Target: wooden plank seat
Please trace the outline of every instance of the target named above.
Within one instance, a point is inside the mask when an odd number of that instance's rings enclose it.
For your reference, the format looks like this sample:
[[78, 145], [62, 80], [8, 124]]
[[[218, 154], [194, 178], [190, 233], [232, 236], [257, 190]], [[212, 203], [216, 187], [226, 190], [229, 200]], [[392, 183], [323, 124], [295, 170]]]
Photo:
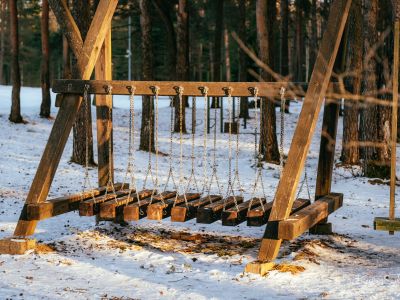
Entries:
[[202, 207], [214, 202], [218, 201], [222, 199], [222, 196], [216, 195], [207, 195], [207, 196], [188, 202], [188, 203], [187, 207], [185, 203], [177, 205], [171, 209], [171, 221], [174, 222], [185, 222], [196, 217], [196, 214], [199, 207]]
[[[264, 207], [264, 211], [261, 205], [259, 205], [247, 212], [247, 226], [258, 227], [265, 225], [268, 221], [269, 216], [272, 208], [273, 202], [268, 202], [263, 205]], [[306, 207], [311, 204], [310, 200], [306, 199], [296, 199], [293, 204], [292, 208], [291, 213], [292, 214]]]
[[124, 190], [119, 190], [114, 194], [115, 193], [110, 193], [103, 195], [99, 197], [91, 198], [82, 202], [80, 202], [79, 207], [79, 215], [82, 216], [89, 216], [87, 217], [93, 216], [99, 213], [100, 209], [100, 204], [110, 200], [125, 196], [129, 194], [130, 191], [132, 193], [136, 191], [133, 189], [122, 189]]
[[198, 208], [197, 213], [197, 220], [196, 218], [197, 223], [208, 224], [210, 224], [222, 218], [221, 217], [221, 215], [225, 204], [225, 209], [229, 209], [235, 205], [235, 197], [236, 199], [237, 204], [239, 204], [243, 202], [243, 197], [238, 196], [234, 197], [235, 196], [230, 196], [228, 197], [220, 200], [209, 204], [205, 206]]
[[266, 204], [266, 199], [264, 198], [256, 198], [256, 197], [252, 199], [254, 200], [249, 200], [239, 204], [237, 208], [234, 206], [222, 212], [222, 218], [221, 216], [223, 226], [234, 226], [238, 225], [243, 222], [246, 221], [247, 214], [249, 210], [249, 207], [254, 208], [258, 206]]
[[374, 220], [374, 230], [379, 230], [392, 232], [396, 231], [400, 231], [400, 218], [390, 219], [386, 217], [387, 218], [380, 217], [376, 217]]
[[176, 191], [165, 191], [160, 194], [154, 195], [152, 200], [151, 201], [151, 197], [146, 198], [140, 201], [140, 203], [138, 202], [133, 203], [128, 205], [124, 207], [123, 214], [124, 222], [137, 221], [147, 216], [147, 209], [150, 204], [151, 203], [155, 203], [161, 201], [161, 199], [165, 199], [164, 200], [172, 198], [176, 196]]
[[299, 236], [312, 227], [321, 221], [328, 217], [328, 215], [335, 211], [342, 206], [343, 200], [343, 194], [336, 193], [332, 193], [320, 198], [310, 205], [291, 215], [285, 220], [280, 221], [278, 225], [278, 239], [291, 240]]
[[130, 196], [128, 195], [115, 199], [110, 200], [100, 204], [100, 209], [99, 214], [100, 218], [105, 219], [115, 219], [118, 214], [119, 216], [119, 212], [123, 213], [123, 210], [125, 206], [133, 202], [137, 202], [137, 197], [141, 200], [150, 197], [153, 193], [155, 191], [146, 189], [146, 190], [139, 191], [137, 194], [132, 192]]
[[[66, 213], [80, 209], [79, 208], [79, 203], [88, 199], [92, 199], [92, 195], [96, 196], [100, 196], [105, 194], [107, 187], [103, 186], [92, 190], [93, 191], [86, 191], [82, 193], [73, 194], [60, 197], [48, 200], [44, 202], [32, 204], [28, 204], [26, 207], [26, 220], [42, 220]], [[122, 183], [117, 183], [114, 185], [116, 189], [120, 189], [122, 187]], [[108, 187], [108, 191], [112, 190]]]
[[174, 205], [185, 203], [185, 196], [187, 201], [195, 200], [196, 199], [200, 198], [201, 194], [197, 193], [187, 193], [184, 195], [179, 195], [179, 196], [154, 203], [148, 206], [147, 211], [147, 218], [151, 220], [161, 220], [170, 216], [171, 216], [171, 211]]

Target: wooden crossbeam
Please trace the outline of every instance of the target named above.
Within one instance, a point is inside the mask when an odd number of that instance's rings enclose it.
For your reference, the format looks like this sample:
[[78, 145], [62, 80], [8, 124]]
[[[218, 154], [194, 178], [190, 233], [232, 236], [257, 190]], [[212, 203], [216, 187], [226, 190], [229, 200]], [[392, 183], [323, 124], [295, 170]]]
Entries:
[[208, 224], [210, 224], [220, 219], [223, 211], [225, 205], [225, 209], [229, 209], [235, 205], [235, 197], [236, 199], [237, 204], [239, 204], [243, 202], [243, 197], [239, 196], [233, 197], [235, 196], [229, 196], [229, 197], [212, 203], [207, 205], [203, 207], [198, 208], [197, 215], [197, 223]]
[[261, 204], [263, 205], [267, 203], [265, 198], [258, 199], [260, 198], [253, 198], [253, 200], [249, 200], [238, 205], [238, 207], [232, 207], [222, 212], [222, 225], [225, 226], [234, 226], [238, 225], [243, 222], [246, 221], [247, 214], [249, 210], [258, 206]]
[[[268, 202], [263, 205], [264, 209], [259, 205], [256, 207], [250, 210], [247, 214], [247, 226], [259, 227], [260, 226], [265, 225], [268, 221], [270, 214], [272, 208], [273, 202]], [[306, 199], [296, 199], [293, 204], [292, 207], [291, 214], [292, 214], [310, 205], [310, 200]]]
[[273, 235], [279, 222], [286, 219], [289, 215], [294, 201], [296, 192], [315, 128], [317, 123], [318, 117], [328, 86], [334, 64], [351, 5], [352, 0], [335, 0], [332, 5], [325, 32], [321, 44], [309, 85], [293, 138], [285, 167], [280, 181], [279, 182], [273, 205], [269, 219], [259, 252], [258, 260], [263, 261], [275, 259], [278, 254], [282, 240]]
[[185, 197], [187, 201], [189, 201], [194, 200], [200, 198], [201, 194], [197, 193], [187, 193], [184, 195], [179, 195], [178, 197], [169, 199], [155, 203], [147, 207], [147, 218], [151, 220], [161, 220], [170, 216], [171, 216], [171, 211], [174, 205], [180, 204], [185, 202]]
[[[27, 220], [42, 220], [66, 213], [80, 209], [79, 208], [79, 203], [90, 198], [99, 196], [105, 194], [107, 188], [103, 186], [97, 189], [91, 191], [87, 191], [80, 193], [65, 196], [53, 199], [51, 199], [41, 203], [31, 204], [27, 205], [26, 210], [27, 216]], [[116, 189], [120, 189], [122, 185], [120, 182], [114, 185]], [[110, 192], [112, 188], [108, 187], [108, 192]]]
[[184, 204], [177, 205], [171, 209], [171, 221], [174, 222], [185, 222], [196, 217], [197, 209], [200, 207], [202, 207], [214, 202], [218, 201], [222, 199], [222, 197], [218, 195], [208, 195], [206, 196], [189, 202], [187, 206]]
[[140, 201], [151, 196], [153, 192], [153, 190], [143, 190], [139, 192], [138, 191], [138, 196], [136, 193], [132, 193], [130, 197], [129, 195], [118, 198], [114, 201], [115, 200], [108, 201], [100, 204], [100, 210], [99, 214], [100, 218], [107, 219], [115, 219], [117, 215], [117, 209], [123, 210], [124, 207], [129, 204], [137, 201], [137, 195]]
[[329, 213], [330, 214], [342, 206], [343, 200], [343, 194], [335, 193], [331, 193], [315, 201], [313, 204], [312, 204], [293, 214], [285, 220], [279, 222], [278, 227], [278, 234], [277, 238], [285, 240], [291, 240], [299, 236], [322, 220], [328, 217]]
[[[101, 80], [88, 80], [84, 81], [80, 80], [69, 79], [65, 80], [54, 80], [52, 86], [53, 93], [63, 93], [82, 94], [87, 83], [90, 86], [89, 93], [93, 94], [102, 95], [108, 94], [107, 87], [112, 87], [111, 93], [114, 95], [129, 95], [130, 91], [127, 87], [136, 87], [135, 95], [154, 95], [154, 91], [153, 87], [157, 86], [160, 88], [159, 93], [160, 96], [173, 96], [177, 94], [176, 87], [183, 87], [183, 96], [203, 96], [202, 87], [208, 87], [208, 96], [222, 97], [227, 95], [227, 88], [231, 87], [231, 96], [237, 96], [252, 97], [254, 87], [258, 88], [258, 96], [267, 97], [280, 101], [280, 89], [283, 87], [287, 89], [286, 94], [299, 97], [304, 96], [304, 88], [308, 88], [306, 83], [271, 82], [205, 82], [165, 81], [123, 81]], [[333, 90], [334, 85], [330, 86]]]
[[19, 255], [23, 255], [26, 251], [34, 249], [36, 246], [36, 240], [26, 239], [20, 239], [9, 238], [1, 240], [0, 241], [0, 254]]
[[123, 218], [124, 222], [137, 221], [147, 216], [147, 209], [150, 204], [151, 203], [155, 203], [161, 201], [161, 199], [165, 199], [164, 200], [172, 198], [176, 196], [176, 192], [174, 191], [165, 191], [160, 194], [154, 195], [152, 200], [151, 197], [149, 197], [144, 199], [139, 202], [133, 203], [124, 207], [123, 214]]
[[93, 216], [99, 213], [101, 204], [110, 200], [115, 200], [116, 202], [118, 198], [128, 195], [129, 193], [133, 193], [136, 191], [133, 189], [122, 189], [124, 190], [119, 190], [114, 193], [109, 193], [105, 195], [98, 197], [89, 199], [79, 203], [79, 215], [82, 216], [86, 216], [88, 217]]
[[[81, 97], [74, 95], [65, 95], [55, 121], [36, 173], [25, 203], [26, 205], [44, 202], [47, 196], [57, 168], [76, 117], [81, 104]], [[97, 35], [96, 40], [96, 44], [91, 45], [94, 47], [86, 47], [85, 50], [75, 54], [78, 58], [82, 55], [91, 59], [85, 58], [86, 64], [79, 63], [79, 70], [82, 75], [82, 80], [89, 80], [99, 53], [99, 49], [104, 41], [106, 32], [101, 29], [110, 26], [111, 22], [110, 14], [114, 13], [118, 0], [100, 0], [100, 3], [94, 17], [98, 20], [91, 28], [92, 35]], [[23, 210], [13, 235], [15, 236], [28, 236], [34, 233], [37, 223], [35, 220], [31, 221], [24, 219], [24, 212]], [[55, 1], [48, 2], [53, 10], [57, 10], [61, 2]], [[70, 26], [71, 32], [77, 29], [70, 19]], [[105, 4], [107, 7], [107, 11], [102, 11]], [[65, 20], [59, 20], [60, 25]], [[102, 21], [99, 16], [103, 17]]]

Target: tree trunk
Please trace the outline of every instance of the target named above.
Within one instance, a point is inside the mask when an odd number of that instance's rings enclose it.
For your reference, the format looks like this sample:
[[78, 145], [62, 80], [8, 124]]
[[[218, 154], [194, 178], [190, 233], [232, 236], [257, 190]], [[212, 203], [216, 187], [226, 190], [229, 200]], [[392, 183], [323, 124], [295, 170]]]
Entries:
[[[360, 139], [364, 144], [361, 149], [361, 156], [364, 160], [364, 174], [368, 177], [381, 177], [377, 163], [377, 150], [376, 148], [378, 140], [378, 105], [368, 102], [368, 98], [367, 98], [362, 109], [360, 119]], [[365, 31], [364, 41], [365, 53], [369, 53], [373, 47], [377, 44], [378, 39], [377, 24], [378, 4], [377, 0], [365, 1], [365, 11], [366, 15], [364, 27]], [[376, 75], [377, 65], [375, 52], [365, 63], [365, 69], [364, 76], [365, 88], [363, 92], [364, 96], [377, 98], [377, 79]]]
[[[177, 15], [177, 63], [176, 68], [177, 79], [180, 81], [185, 81], [189, 79], [189, 28], [187, 6], [187, 0], [179, 0], [178, 10]], [[182, 132], [186, 134], [186, 125], [185, 108], [188, 101], [187, 97], [183, 97], [183, 103], [181, 108], [180, 102], [178, 97], [175, 97], [175, 113], [174, 132], [180, 132], [181, 123], [182, 121]]]
[[71, 63], [70, 51], [69, 47], [68, 42], [65, 36], [63, 36], [63, 78], [66, 79], [70, 79], [72, 78]]
[[[86, 137], [88, 140], [88, 158], [89, 164], [94, 165], [93, 142], [92, 122], [91, 107], [91, 101], [89, 96], [87, 100], [88, 111], [86, 114], [85, 103], [82, 104], [77, 115], [73, 129], [73, 151], [71, 161], [81, 165], [85, 165], [86, 157]], [[91, 21], [90, 1], [86, 0], [82, 1], [74, 0], [73, 5], [72, 14], [77, 24], [77, 26], [81, 33], [82, 39], [84, 40], [88, 31]], [[77, 67], [76, 59], [74, 56], [73, 63], [72, 78], [80, 78], [80, 73]], [[85, 126], [87, 122], [89, 126]]]
[[310, 78], [313, 70], [313, 67], [315, 63], [318, 50], [318, 35], [317, 31], [318, 27], [317, 22], [317, 0], [312, 0], [311, 7], [311, 36], [309, 46], [310, 44], [309, 65], [310, 65], [309, 72], [307, 80]]
[[[363, 53], [362, 14], [360, 14], [361, 8], [361, 0], [353, 0], [348, 26], [349, 34], [348, 32], [347, 48], [349, 53], [348, 56], [350, 61], [348, 71], [354, 74], [350, 80], [349, 84], [349, 88], [352, 93], [357, 95], [361, 93]], [[359, 136], [358, 128], [359, 120], [359, 112], [358, 103], [355, 101], [345, 101], [343, 123], [343, 146], [341, 159], [344, 164], [354, 165], [359, 163], [359, 148], [358, 144]]]
[[[221, 75], [222, 55], [222, 51], [223, 29], [224, 5], [223, 0], [215, 0], [215, 33], [214, 37], [213, 66], [213, 80], [219, 82], [217, 81], [221, 81]], [[211, 107], [215, 108], [219, 107], [218, 97], [213, 97]]]
[[[282, 7], [281, 8], [281, 75], [285, 77], [289, 76], [289, 0], [282, 0], [281, 3]], [[290, 101], [286, 101], [285, 104], [285, 113], [289, 113], [289, 111]]]
[[[259, 47], [259, 56], [262, 61], [273, 69], [273, 38], [273, 26], [276, 16], [276, 12], [275, 1], [269, 0], [257, 0], [256, 12], [258, 41]], [[263, 103], [263, 109], [261, 115], [260, 150], [263, 156], [263, 160], [273, 163], [279, 163], [279, 154], [276, 131], [276, 119], [275, 104], [272, 99], [262, 99]], [[272, 81], [272, 76], [264, 71], [263, 70], [261, 76], [264, 81]]]
[[[140, 22], [142, 38], [142, 76], [143, 80], [153, 80], [153, 48], [151, 35], [152, 29], [150, 5], [150, 0], [140, 0]], [[154, 107], [153, 98], [149, 96], [142, 96], [142, 116], [141, 125], [140, 144], [139, 149], [143, 151], [155, 151], [154, 140]]]
[[45, 118], [49, 118], [50, 116], [51, 99], [50, 92], [50, 86], [49, 63], [49, 7], [48, 0], [42, 0], [42, 5], [41, 28], [42, 53], [41, 77], [42, 101], [40, 111], [40, 116]]
[[9, 118], [10, 121], [16, 123], [22, 123], [23, 119], [21, 115], [20, 102], [20, 95], [21, 81], [20, 77], [19, 54], [19, 40], [18, 25], [18, 21], [17, 0], [9, 0], [10, 26], [10, 33], [11, 55], [11, 65], [12, 91], [12, 99], [11, 112]]
[[225, 57], [225, 67], [226, 81], [229, 82], [232, 80], [231, 75], [231, 67], [230, 58], [229, 35], [228, 30], [229, 29], [225, 28], [224, 33], [224, 39]]
[[0, 84], [4, 84], [4, 53], [5, 47], [6, 25], [6, 4], [7, 0], [0, 0], [1, 1], [0, 6]]
[[177, 51], [176, 36], [173, 21], [170, 14], [170, 9], [167, 2], [162, 0], [152, 0], [153, 3], [163, 22], [165, 26], [167, 42], [168, 56], [168, 69], [170, 80], [175, 80], [176, 76]]
[[[246, 44], [246, 36], [247, 32], [246, 21], [246, 0], [239, 0], [238, 10], [239, 8], [238, 32], [239, 38]], [[247, 81], [247, 55], [239, 46], [239, 81], [243, 82]], [[248, 119], [249, 115], [248, 98], [246, 97], [240, 97], [240, 113], [238, 117]]]

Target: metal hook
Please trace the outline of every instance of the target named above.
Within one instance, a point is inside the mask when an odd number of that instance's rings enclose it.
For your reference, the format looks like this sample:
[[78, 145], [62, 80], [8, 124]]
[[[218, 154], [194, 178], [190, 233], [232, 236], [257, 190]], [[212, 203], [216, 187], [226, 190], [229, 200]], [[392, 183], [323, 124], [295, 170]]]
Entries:
[[106, 93], [110, 95], [112, 92], [112, 86], [110, 85], [106, 85], [108, 86], [104, 86], [104, 88], [106, 92]]
[[177, 94], [182, 95], [184, 90], [185, 89], [181, 86], [175, 86], [174, 88]]
[[229, 97], [233, 95], [232, 94], [233, 88], [231, 87], [224, 87], [223, 89], [227, 97], [228, 95]]
[[152, 91], [154, 95], [158, 95], [160, 88], [161, 87], [155, 86], [151, 86], [150, 88]]
[[202, 87], [199, 87], [199, 89], [201, 92], [203, 96], [207, 95], [209, 91], [209, 88], [206, 86]]
[[280, 90], [280, 93], [281, 97], [285, 95], [286, 90], [285, 87], [282, 86]]
[[247, 89], [251, 92], [252, 96], [254, 96], [258, 95], [259, 90], [258, 87], [250, 87]]
[[136, 87], [132, 86], [127, 86], [128, 91], [130, 94], [134, 94], [136, 90]]

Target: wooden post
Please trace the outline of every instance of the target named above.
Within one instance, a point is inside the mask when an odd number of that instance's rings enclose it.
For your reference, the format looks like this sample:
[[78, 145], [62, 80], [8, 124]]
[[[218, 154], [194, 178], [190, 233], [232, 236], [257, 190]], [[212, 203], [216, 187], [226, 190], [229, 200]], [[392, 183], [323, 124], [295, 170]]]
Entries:
[[277, 232], [279, 221], [286, 219], [290, 213], [301, 174], [317, 122], [322, 103], [327, 89], [338, 50], [348, 16], [352, 0], [335, 0], [332, 5], [326, 29], [311, 78], [300, 115], [283, 174], [278, 186], [271, 213], [261, 245], [258, 257], [259, 261], [273, 260], [277, 256], [282, 240], [278, 239]]
[[[99, 186], [105, 186], [108, 182], [110, 171], [111, 173], [111, 178], [114, 179], [113, 168], [113, 156], [109, 157], [109, 148], [110, 138], [112, 143], [112, 119], [110, 116], [109, 112], [112, 112], [112, 95], [96, 95], [96, 112], [97, 118], [96, 122], [97, 126], [97, 136], [98, 158], [98, 182]], [[95, 76], [96, 80], [112, 80], [112, 61], [111, 56], [112, 52], [111, 39], [111, 27], [107, 34], [95, 67]], [[111, 148], [111, 155], [113, 152]], [[111, 163], [111, 169], [109, 168]]]
[[[37, 221], [28, 221], [26, 217], [26, 205], [39, 203], [46, 200], [48, 193], [64, 149], [81, 103], [83, 99], [78, 95], [66, 95], [64, 100], [61, 105], [55, 121], [28, 195], [26, 201], [16, 228], [14, 232], [14, 236], [27, 236], [33, 234], [37, 225]], [[89, 80], [92, 73], [99, 54], [99, 48], [103, 43], [107, 32], [103, 28], [110, 28], [111, 18], [119, 1], [115, 0], [101, 0], [97, 10], [83, 46], [81, 36], [73, 19], [69, 18], [70, 13], [67, 7], [61, 5], [60, 1], [50, 0], [49, 3], [53, 11], [57, 17], [62, 16], [59, 20], [62, 24], [64, 20], [70, 24], [67, 38], [69, 42], [73, 40], [75, 41], [73, 49], [78, 60], [79, 69], [83, 80]], [[78, 50], [81, 46], [83, 50]]]
[[[395, 220], [395, 200], [396, 178], [396, 149], [397, 137], [398, 105], [398, 91], [399, 69], [399, 45], [400, 25], [400, 21], [399, 10], [396, 10], [396, 17], [394, 35], [394, 52], [393, 75], [393, 105], [392, 109], [391, 142], [391, 168], [390, 191], [390, 201], [389, 220]], [[394, 234], [393, 230], [388, 232], [391, 234]]]

